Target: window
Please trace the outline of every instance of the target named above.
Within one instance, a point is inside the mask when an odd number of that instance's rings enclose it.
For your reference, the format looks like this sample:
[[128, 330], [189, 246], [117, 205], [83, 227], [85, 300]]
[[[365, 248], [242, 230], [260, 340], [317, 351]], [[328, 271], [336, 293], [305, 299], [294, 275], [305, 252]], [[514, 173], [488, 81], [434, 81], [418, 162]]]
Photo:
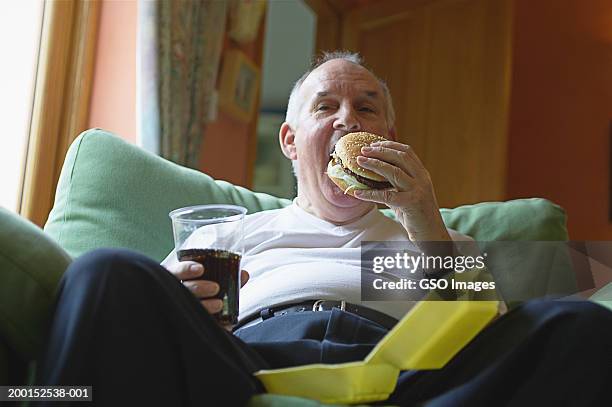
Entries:
[[272, 1], [268, 3], [263, 66], [261, 101], [257, 132], [258, 136], [257, 156], [253, 189], [259, 192], [263, 192], [290, 199], [296, 196], [295, 180], [290, 160], [283, 155], [279, 146], [278, 131], [284, 119], [288, 98], [294, 83], [309, 67], [315, 44], [316, 24], [316, 14], [302, 1], [283, 2], [279, 1]]
[[23, 0], [19, 1], [0, 1], [0, 50], [3, 56], [0, 66], [0, 109], [2, 120], [2, 130], [0, 137], [0, 206], [15, 212], [19, 211], [20, 197], [32, 108], [43, 11], [44, 4], [42, 0]]

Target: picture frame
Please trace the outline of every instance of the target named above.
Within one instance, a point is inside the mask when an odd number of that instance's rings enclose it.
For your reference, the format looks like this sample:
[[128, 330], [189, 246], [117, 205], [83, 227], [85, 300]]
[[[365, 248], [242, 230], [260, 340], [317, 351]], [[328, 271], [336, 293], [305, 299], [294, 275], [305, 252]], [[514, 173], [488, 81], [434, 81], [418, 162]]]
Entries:
[[260, 77], [260, 70], [249, 58], [246, 54], [239, 50], [235, 49], [226, 51], [223, 60], [219, 91], [219, 107], [233, 117], [244, 122], [250, 122], [254, 113], [257, 100]]

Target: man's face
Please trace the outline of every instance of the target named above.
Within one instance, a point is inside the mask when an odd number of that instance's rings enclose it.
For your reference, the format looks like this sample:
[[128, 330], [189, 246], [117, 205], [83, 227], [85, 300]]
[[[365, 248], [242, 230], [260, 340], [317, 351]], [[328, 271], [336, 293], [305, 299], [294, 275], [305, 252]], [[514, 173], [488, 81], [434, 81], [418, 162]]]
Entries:
[[336, 142], [347, 133], [358, 131], [365, 131], [389, 138], [382, 87], [374, 76], [363, 67], [344, 60], [332, 60], [320, 66], [307, 77], [300, 89], [299, 99], [301, 103], [294, 139], [294, 155], [298, 160], [298, 194], [306, 197], [311, 205], [326, 219], [342, 221], [365, 213], [374, 204], [356, 199], [340, 190], [326, 175], [326, 169]]

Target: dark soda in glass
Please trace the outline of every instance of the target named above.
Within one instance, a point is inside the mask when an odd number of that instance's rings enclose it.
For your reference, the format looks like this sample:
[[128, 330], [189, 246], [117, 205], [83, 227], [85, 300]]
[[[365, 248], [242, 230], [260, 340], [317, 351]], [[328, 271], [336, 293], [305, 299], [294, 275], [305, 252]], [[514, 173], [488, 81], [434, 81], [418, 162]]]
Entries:
[[179, 261], [194, 261], [203, 265], [205, 270], [203, 275], [199, 279], [215, 281], [220, 287], [218, 294], [214, 297], [223, 301], [223, 310], [213, 315], [222, 325], [235, 325], [238, 319], [239, 303], [240, 275], [240, 267], [241, 255], [227, 250], [215, 249], [201, 249], [189, 249], [179, 250], [177, 254]]

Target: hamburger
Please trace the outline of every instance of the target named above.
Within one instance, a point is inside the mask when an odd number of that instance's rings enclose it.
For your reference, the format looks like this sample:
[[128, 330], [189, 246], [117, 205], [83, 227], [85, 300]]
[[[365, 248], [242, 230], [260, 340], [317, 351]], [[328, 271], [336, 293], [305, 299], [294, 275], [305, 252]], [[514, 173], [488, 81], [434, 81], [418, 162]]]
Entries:
[[392, 186], [384, 177], [368, 169], [366, 169], [358, 165], [357, 158], [361, 153], [361, 148], [378, 141], [385, 141], [386, 139], [377, 135], [365, 132], [356, 132], [347, 134], [338, 141], [331, 155], [331, 159], [327, 167], [327, 175], [344, 193], [354, 196], [353, 192], [358, 189], [363, 190], [392, 188]]

